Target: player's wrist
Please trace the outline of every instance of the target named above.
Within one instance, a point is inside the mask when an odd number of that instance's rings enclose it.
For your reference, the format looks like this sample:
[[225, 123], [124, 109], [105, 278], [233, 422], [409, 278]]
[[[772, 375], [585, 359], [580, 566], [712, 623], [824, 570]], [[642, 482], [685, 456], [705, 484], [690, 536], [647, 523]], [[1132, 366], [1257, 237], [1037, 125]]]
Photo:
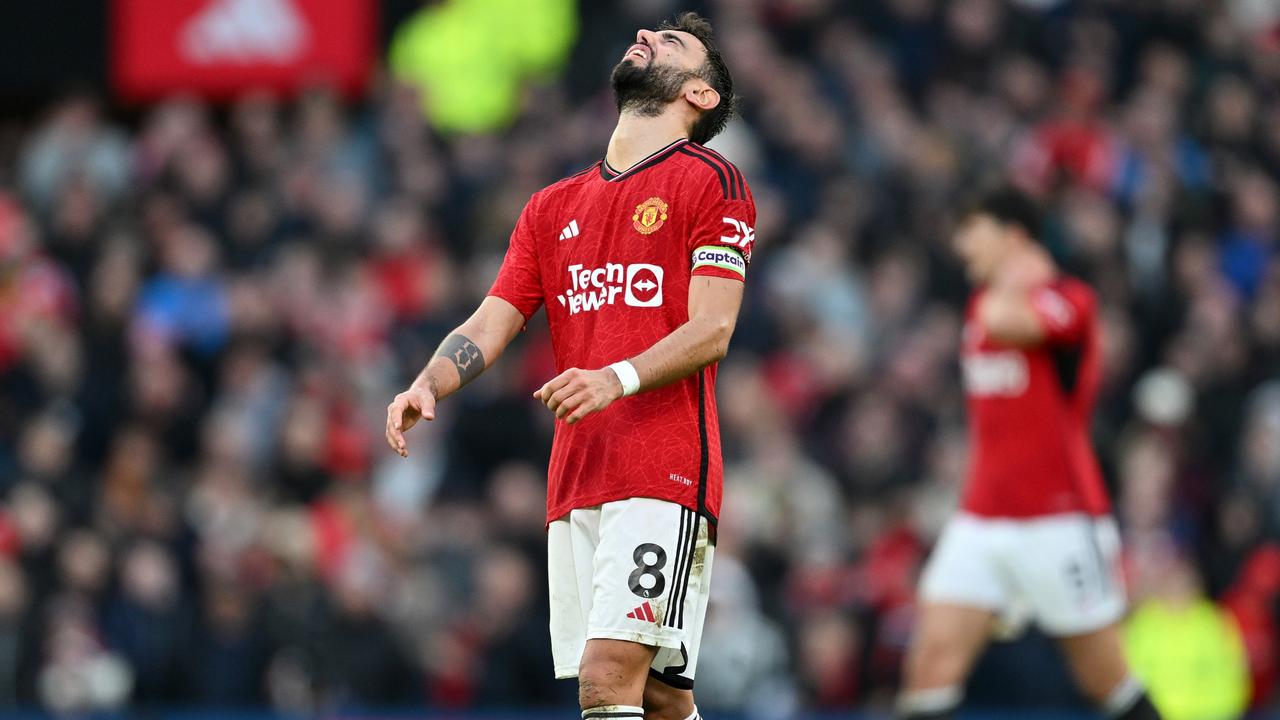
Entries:
[[609, 365], [606, 369], [611, 371], [616, 378], [621, 389], [621, 397], [624, 397], [636, 394], [640, 388], [640, 380], [637, 372], [633, 365], [627, 360], [622, 360]]
[[435, 377], [429, 374], [424, 374], [411, 383], [410, 391], [429, 394], [433, 400], [439, 400], [439, 392], [438, 383]]

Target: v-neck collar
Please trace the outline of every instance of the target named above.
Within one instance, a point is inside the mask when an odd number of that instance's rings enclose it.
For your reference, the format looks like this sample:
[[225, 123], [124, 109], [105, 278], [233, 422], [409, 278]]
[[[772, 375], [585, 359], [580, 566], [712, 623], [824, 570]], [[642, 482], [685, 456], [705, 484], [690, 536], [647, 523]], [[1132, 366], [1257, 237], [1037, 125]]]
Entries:
[[602, 159], [600, 165], [600, 173], [603, 180], [610, 182], [616, 182], [627, 178], [647, 168], [662, 162], [684, 144], [690, 141], [686, 138], [680, 138], [652, 153], [625, 170], [619, 171], [611, 167], [606, 159]]

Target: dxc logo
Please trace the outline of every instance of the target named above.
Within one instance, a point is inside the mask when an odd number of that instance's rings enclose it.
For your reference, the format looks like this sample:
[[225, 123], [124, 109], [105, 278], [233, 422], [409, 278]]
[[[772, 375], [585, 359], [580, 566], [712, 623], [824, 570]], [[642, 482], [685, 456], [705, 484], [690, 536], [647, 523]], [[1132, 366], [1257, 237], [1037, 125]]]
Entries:
[[732, 227], [735, 234], [731, 235], [721, 235], [720, 242], [727, 245], [733, 245], [742, 249], [745, 255], [749, 260], [751, 248], [754, 241], [754, 229], [742, 221], [729, 217], [722, 217], [723, 221]]

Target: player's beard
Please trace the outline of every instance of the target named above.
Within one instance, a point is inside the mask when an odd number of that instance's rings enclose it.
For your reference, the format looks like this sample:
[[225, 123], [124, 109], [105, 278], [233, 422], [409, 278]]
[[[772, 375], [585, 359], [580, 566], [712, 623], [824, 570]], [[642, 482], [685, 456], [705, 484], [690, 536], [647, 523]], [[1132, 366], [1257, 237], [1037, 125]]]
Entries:
[[611, 83], [614, 90], [619, 113], [629, 112], [646, 117], [653, 117], [661, 114], [665, 107], [679, 98], [686, 80], [699, 76], [697, 72], [660, 65], [652, 61], [643, 67], [628, 58], [620, 62], [611, 73]]

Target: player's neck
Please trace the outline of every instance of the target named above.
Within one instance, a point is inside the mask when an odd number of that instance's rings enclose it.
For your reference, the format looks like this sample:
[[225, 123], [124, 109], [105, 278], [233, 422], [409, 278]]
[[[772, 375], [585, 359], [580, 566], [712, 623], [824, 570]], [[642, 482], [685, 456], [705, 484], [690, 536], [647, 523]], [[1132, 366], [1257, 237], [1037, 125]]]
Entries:
[[667, 113], [654, 117], [643, 117], [624, 111], [621, 115], [609, 142], [605, 158], [610, 167], [618, 171], [625, 171], [648, 156], [673, 142], [688, 137], [688, 129], [683, 122]]

